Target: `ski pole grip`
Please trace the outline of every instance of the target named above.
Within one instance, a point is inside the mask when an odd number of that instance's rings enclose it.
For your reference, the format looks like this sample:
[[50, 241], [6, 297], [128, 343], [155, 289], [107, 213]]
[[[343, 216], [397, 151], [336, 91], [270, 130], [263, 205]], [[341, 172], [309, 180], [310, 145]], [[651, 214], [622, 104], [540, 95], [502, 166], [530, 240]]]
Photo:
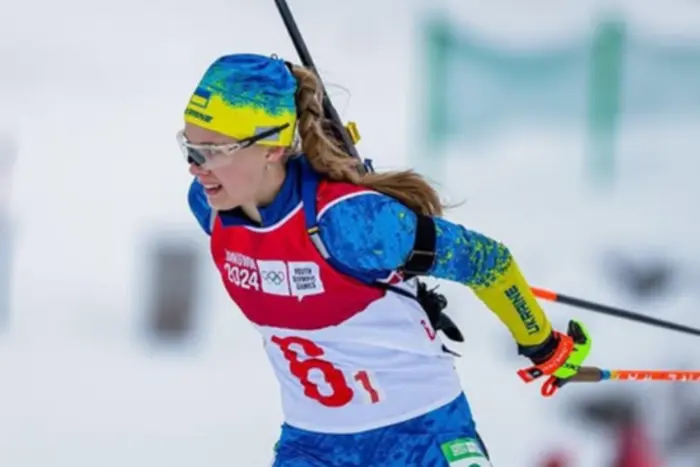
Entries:
[[581, 367], [577, 373], [573, 377], [566, 379], [567, 383], [570, 382], [599, 382], [604, 379], [604, 375], [603, 371], [599, 368], [595, 367]]

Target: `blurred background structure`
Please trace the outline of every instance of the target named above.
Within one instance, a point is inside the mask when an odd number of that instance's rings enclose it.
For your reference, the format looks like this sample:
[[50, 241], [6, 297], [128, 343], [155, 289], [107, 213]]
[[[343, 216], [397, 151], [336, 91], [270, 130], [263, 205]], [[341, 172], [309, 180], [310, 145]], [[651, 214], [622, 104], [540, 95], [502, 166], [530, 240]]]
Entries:
[[[297, 59], [272, 1], [99, 2], [30, 0], [3, 5], [0, 35], [0, 147], [0, 465], [10, 467], [121, 467], [262, 466], [269, 462], [281, 419], [276, 385], [257, 336], [228, 299], [209, 260], [207, 240], [188, 211], [186, 196], [190, 178], [174, 139], [189, 94], [210, 61], [223, 54], [242, 50]], [[532, 284], [699, 327], [700, 225], [696, 218], [700, 192], [700, 3], [692, 1], [645, 2], [635, 1], [396, 0], [339, 2], [288, 0], [343, 117], [357, 121], [363, 138], [358, 149], [381, 169], [414, 166], [433, 177], [450, 203], [462, 202], [449, 216], [508, 244]], [[450, 307], [468, 335], [457, 365], [495, 466], [626, 467], [700, 467], [700, 386], [658, 383], [570, 385], [553, 400], [542, 399], [537, 388], [521, 384], [514, 373], [522, 364], [506, 331], [466, 289], [449, 283]], [[548, 303], [544, 306], [559, 327], [575, 316], [589, 326], [595, 342], [590, 362], [612, 368], [700, 368], [700, 340]]]
[[13, 169], [17, 153], [17, 147], [12, 135], [2, 133], [0, 127], [0, 335], [9, 326], [10, 308], [10, 298], [13, 240], [12, 220], [10, 210], [10, 197], [12, 182]]

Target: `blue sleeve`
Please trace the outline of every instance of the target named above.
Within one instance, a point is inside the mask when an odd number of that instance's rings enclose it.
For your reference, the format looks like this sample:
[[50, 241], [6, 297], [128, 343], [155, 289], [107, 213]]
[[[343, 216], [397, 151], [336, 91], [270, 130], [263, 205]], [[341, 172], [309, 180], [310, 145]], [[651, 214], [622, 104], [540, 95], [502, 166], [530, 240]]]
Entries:
[[[337, 203], [325, 212], [319, 222], [322, 238], [331, 255], [338, 261], [356, 272], [374, 277], [383, 277], [404, 264], [413, 247], [416, 225], [416, 214], [393, 198], [379, 194], [371, 193], [364, 195], [352, 197]], [[470, 286], [487, 286], [509, 266], [512, 259], [508, 250], [504, 245], [486, 236], [441, 218], [436, 218], [436, 259], [429, 275], [438, 278], [455, 281]]]
[[211, 235], [211, 222], [212, 210], [207, 201], [203, 186], [195, 179], [192, 183], [189, 190], [188, 197], [189, 207], [202, 229], [209, 235]]

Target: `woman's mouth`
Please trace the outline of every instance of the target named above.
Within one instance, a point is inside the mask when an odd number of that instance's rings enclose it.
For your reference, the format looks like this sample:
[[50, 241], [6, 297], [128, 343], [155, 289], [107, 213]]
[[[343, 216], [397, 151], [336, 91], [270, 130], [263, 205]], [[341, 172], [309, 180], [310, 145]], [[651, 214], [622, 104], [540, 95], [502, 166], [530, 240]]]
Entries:
[[203, 184], [204, 190], [206, 195], [209, 196], [213, 196], [217, 194], [221, 191], [222, 187], [220, 184]]

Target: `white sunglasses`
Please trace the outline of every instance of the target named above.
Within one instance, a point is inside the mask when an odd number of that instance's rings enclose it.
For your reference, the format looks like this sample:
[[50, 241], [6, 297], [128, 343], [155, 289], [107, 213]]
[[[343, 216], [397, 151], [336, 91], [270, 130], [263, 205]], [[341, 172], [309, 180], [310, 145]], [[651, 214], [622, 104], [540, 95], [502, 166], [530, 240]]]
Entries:
[[189, 142], [186, 137], [183, 130], [177, 131], [176, 138], [187, 163], [196, 165], [200, 167], [215, 168], [228, 164], [231, 155], [240, 150], [251, 146], [282, 131], [291, 124], [287, 123], [274, 127], [253, 136], [237, 142], [221, 144], [197, 144]]

